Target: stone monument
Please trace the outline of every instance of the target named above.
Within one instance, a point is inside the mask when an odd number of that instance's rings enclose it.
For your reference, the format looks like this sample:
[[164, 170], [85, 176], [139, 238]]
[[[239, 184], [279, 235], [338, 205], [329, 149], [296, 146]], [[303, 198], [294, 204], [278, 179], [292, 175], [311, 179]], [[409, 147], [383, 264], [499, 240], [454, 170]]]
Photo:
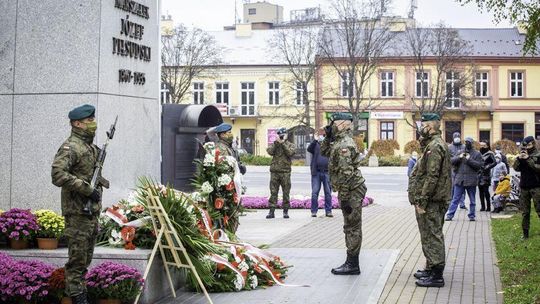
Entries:
[[159, 9], [157, 0], [108, 0], [98, 1], [76, 0], [44, 0], [36, 1], [6, 0], [0, 2], [0, 98], [0, 209], [9, 209], [13, 207], [60, 209], [60, 189], [51, 184], [51, 163], [58, 148], [71, 132], [67, 112], [76, 106], [87, 103], [97, 107], [98, 130], [95, 143], [101, 146], [105, 139], [105, 133], [117, 114], [119, 118], [115, 137], [109, 146], [103, 174], [111, 183], [111, 188], [104, 193], [104, 205], [111, 204], [126, 196], [141, 174], [159, 179], [160, 173], [159, 35]]

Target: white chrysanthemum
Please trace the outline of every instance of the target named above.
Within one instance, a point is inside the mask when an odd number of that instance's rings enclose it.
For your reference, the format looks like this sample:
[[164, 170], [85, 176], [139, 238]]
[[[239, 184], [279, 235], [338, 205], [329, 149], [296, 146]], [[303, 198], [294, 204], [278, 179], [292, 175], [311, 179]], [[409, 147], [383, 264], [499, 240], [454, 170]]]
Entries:
[[241, 271], [247, 271], [249, 268], [248, 264], [244, 261], [240, 262], [242, 263], [239, 263], [238, 267], [240, 270]]
[[250, 287], [253, 289], [256, 289], [258, 286], [258, 280], [257, 276], [254, 275], [250, 277], [251, 283]]
[[197, 202], [204, 201], [204, 200], [200, 192], [192, 192], [190, 196], [193, 201]]
[[203, 166], [208, 167], [214, 166], [215, 162], [215, 158], [212, 154], [208, 153], [207, 153], [204, 158], [203, 162]]
[[215, 149], [215, 143], [213, 142], [208, 142], [203, 145], [206, 150], [211, 150]]
[[111, 232], [111, 236], [108, 240], [109, 244], [114, 246], [123, 245], [124, 243], [124, 241], [121, 236], [120, 232], [116, 230], [112, 230]]
[[201, 191], [204, 193], [211, 193], [214, 189], [211, 184], [207, 181], [203, 183], [201, 187]]
[[229, 184], [232, 180], [230, 176], [226, 174], [222, 174], [218, 179], [218, 184], [219, 186], [223, 186]]
[[238, 291], [242, 290], [243, 286], [243, 277], [238, 274], [237, 273], [235, 280], [234, 279], [235, 290]]
[[135, 207], [133, 206], [139, 205], [136, 198], [137, 198], [137, 192], [135, 191], [133, 191], [129, 193], [127, 198], [126, 201], [128, 202], [128, 206], [131, 207]]

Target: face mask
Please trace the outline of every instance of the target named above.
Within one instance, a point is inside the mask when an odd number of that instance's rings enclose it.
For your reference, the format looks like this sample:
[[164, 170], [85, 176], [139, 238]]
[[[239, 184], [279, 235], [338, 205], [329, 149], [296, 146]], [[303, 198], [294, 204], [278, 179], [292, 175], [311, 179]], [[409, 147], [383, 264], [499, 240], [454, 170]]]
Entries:
[[86, 128], [85, 132], [89, 135], [93, 137], [95, 135], [97, 128], [97, 122], [95, 121], [90, 121], [92, 122], [85, 123], [86, 127]]
[[480, 152], [483, 154], [484, 154], [490, 150], [487, 148], [480, 148]]
[[461, 139], [458, 137], [457, 137], [453, 139], [453, 143], [456, 145], [459, 145], [461, 143]]
[[324, 135], [319, 135], [318, 140], [320, 142], [322, 142], [324, 139], [325, 138]]
[[532, 154], [535, 150], [534, 146], [533, 148], [531, 148], [527, 149], [528, 154]]
[[496, 158], [496, 163], [500, 163], [502, 161], [500, 159]]
[[472, 143], [470, 142], [466, 142], [466, 144], [465, 145], [467, 150], [471, 150], [472, 148]]
[[227, 135], [229, 136], [224, 136], [223, 135], [222, 140], [229, 144], [232, 144], [233, 140], [233, 136], [231, 135]]
[[417, 158], [418, 157], [414, 155], [410, 156], [412, 157], [412, 159], [416, 160]]
[[425, 138], [429, 137], [430, 133], [429, 135], [430, 130], [429, 126], [425, 126], [421, 128], [420, 132], [421, 136], [425, 137]]

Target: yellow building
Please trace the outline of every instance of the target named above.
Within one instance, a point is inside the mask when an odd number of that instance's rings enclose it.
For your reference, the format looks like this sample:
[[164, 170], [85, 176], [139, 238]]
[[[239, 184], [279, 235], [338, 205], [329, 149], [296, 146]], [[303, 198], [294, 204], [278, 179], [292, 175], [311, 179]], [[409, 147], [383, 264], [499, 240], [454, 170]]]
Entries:
[[[471, 84], [469, 92], [460, 92], [463, 96], [454, 96], [442, 118], [443, 139], [451, 143], [453, 132], [460, 132], [462, 137], [470, 136], [477, 140], [487, 140], [492, 143], [502, 139], [509, 139], [519, 143], [525, 136], [532, 135], [540, 140], [540, 85], [540, 57], [522, 58], [521, 51], [524, 35], [514, 28], [508, 29], [457, 29], [461, 38], [470, 42], [473, 49], [471, 58], [474, 63], [474, 69], [471, 73]], [[368, 143], [380, 139], [397, 139], [402, 152], [406, 143], [417, 138], [412, 126], [418, 118], [413, 109], [413, 98], [422, 94], [418, 85], [420, 74], [410, 57], [396, 56], [386, 58], [383, 65], [379, 66], [367, 84], [364, 99], [369, 100], [372, 107], [364, 113], [360, 114], [360, 130], [367, 138]], [[348, 110], [348, 101], [342, 89], [343, 85], [335, 68], [326, 61], [321, 60], [317, 79], [316, 100], [317, 126], [326, 125], [329, 113]], [[428, 76], [427, 86], [434, 84], [436, 67], [428, 60], [423, 70]], [[445, 79], [447, 86], [451, 79]], [[469, 95], [465, 103], [465, 95]]]

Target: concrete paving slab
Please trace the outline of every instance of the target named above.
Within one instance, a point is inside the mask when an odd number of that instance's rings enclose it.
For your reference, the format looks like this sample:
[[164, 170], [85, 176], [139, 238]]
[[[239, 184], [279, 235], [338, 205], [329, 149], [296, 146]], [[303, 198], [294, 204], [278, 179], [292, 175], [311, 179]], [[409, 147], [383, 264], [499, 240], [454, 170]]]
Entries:
[[[399, 250], [362, 250], [360, 256], [361, 276], [335, 276], [330, 273], [330, 269], [337, 266], [345, 260], [345, 251], [340, 249], [288, 248], [271, 248], [270, 252], [280, 255], [284, 261], [293, 265], [285, 282], [287, 284], [298, 285], [309, 284], [310, 287], [275, 286], [265, 289], [232, 293], [220, 293], [210, 294], [214, 304], [267, 304], [290, 303], [320, 304], [335, 303], [377, 303], [386, 283], [388, 277], [399, 255]], [[204, 297], [199, 294], [182, 292], [177, 299], [170, 298], [159, 302], [163, 304], [192, 303], [205, 303]]]

